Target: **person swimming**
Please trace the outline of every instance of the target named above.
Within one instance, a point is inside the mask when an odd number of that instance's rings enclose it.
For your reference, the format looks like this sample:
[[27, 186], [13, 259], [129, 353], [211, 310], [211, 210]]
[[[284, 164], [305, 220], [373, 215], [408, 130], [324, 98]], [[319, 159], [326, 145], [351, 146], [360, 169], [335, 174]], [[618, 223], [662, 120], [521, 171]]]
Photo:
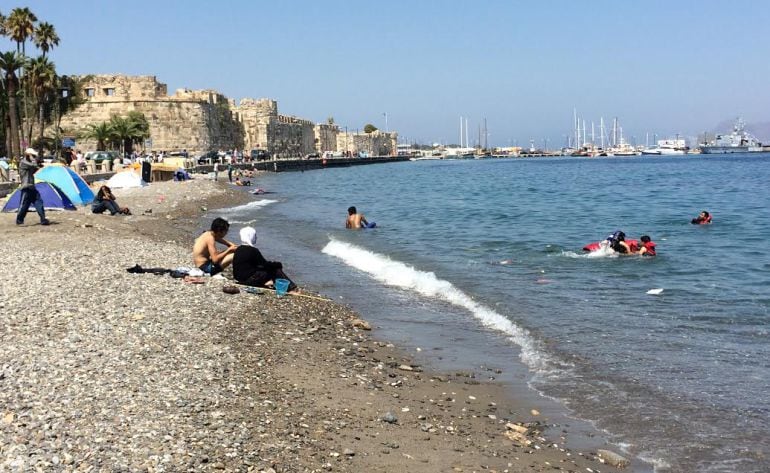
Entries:
[[356, 206], [352, 206], [348, 208], [348, 216], [345, 224], [347, 229], [372, 228], [376, 227], [376, 223], [367, 221], [367, 220], [363, 214], [357, 212]]
[[642, 244], [636, 254], [643, 256], [656, 256], [656, 245], [651, 239], [649, 235], [643, 235], [639, 238]]
[[712, 223], [712, 217], [709, 212], [704, 210], [699, 215], [699, 216], [691, 220], [691, 223], [699, 225], [710, 224]]
[[608, 236], [606, 240], [611, 248], [617, 253], [626, 254], [631, 253], [631, 249], [625, 240], [625, 233], [619, 230]]

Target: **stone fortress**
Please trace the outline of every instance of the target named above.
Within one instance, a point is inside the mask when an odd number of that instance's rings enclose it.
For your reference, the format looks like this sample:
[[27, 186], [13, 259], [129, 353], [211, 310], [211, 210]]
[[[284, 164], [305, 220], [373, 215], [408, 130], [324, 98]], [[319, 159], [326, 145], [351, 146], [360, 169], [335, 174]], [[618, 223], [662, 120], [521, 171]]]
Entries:
[[[63, 117], [61, 125], [64, 135], [76, 137], [88, 125], [108, 121], [114, 115], [124, 116], [131, 111], [142, 112], [150, 125], [151, 146], [146, 151], [163, 151], [168, 152], [185, 150], [193, 156], [213, 150], [241, 150], [248, 154], [251, 149], [266, 150], [276, 158], [292, 158], [314, 153], [366, 153], [370, 155], [395, 155], [397, 146], [397, 133], [391, 132], [355, 133], [342, 131], [336, 124], [315, 124], [309, 120], [279, 114], [277, 101], [269, 99], [242, 99], [239, 104], [216, 91], [179, 89], [169, 97], [166, 84], [158, 82], [155, 76], [129, 76], [117, 75], [94, 75], [84, 86], [85, 103]], [[94, 140], [78, 140], [76, 147], [84, 152], [97, 148]]]

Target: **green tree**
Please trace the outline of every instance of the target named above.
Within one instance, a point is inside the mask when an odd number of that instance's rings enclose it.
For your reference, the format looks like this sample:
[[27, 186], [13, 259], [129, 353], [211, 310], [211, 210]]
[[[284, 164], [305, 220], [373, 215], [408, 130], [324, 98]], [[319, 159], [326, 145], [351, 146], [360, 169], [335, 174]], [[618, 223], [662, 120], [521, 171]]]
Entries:
[[[7, 34], [17, 44], [17, 52], [26, 58], [26, 41], [34, 34], [37, 17], [26, 7], [22, 8], [14, 8], [9, 15], [6, 21]], [[29, 116], [28, 85], [25, 76], [24, 65], [20, 79], [20, 87], [22, 94], [22, 99], [25, 122], [29, 123]]]
[[55, 46], [59, 45], [60, 38], [56, 32], [54, 26], [46, 22], [41, 22], [38, 26], [34, 33], [33, 41], [37, 48], [42, 52], [42, 56], [46, 57], [47, 53]]
[[126, 117], [112, 116], [109, 124], [112, 131], [111, 142], [121, 149], [121, 153], [132, 153], [134, 144], [142, 141], [150, 136], [149, 131], [149, 125], [146, 119], [142, 113], [135, 111], [131, 111]]
[[106, 144], [114, 137], [113, 131], [108, 122], [104, 122], [96, 124], [88, 124], [85, 129], [81, 131], [79, 138], [86, 139], [92, 139], [97, 141], [97, 151], [104, 151], [106, 148]]
[[26, 6], [25, 8], [16, 8], [11, 11], [5, 22], [8, 36], [17, 43], [17, 53], [21, 53], [22, 55], [26, 55], [25, 48], [26, 40], [30, 38], [34, 32], [37, 19], [36, 15], [29, 10]]
[[371, 124], [366, 124], [364, 127], [364, 132], [367, 133], [371, 133], [378, 130], [378, 128]]
[[15, 72], [24, 66], [25, 62], [24, 58], [16, 52], [5, 52], [0, 54], [0, 69], [4, 74], [4, 82], [8, 103], [9, 129], [9, 142], [11, 158], [15, 159], [19, 158], [21, 154], [19, 121], [18, 120], [19, 115], [17, 111], [19, 79]]
[[[50, 117], [50, 113], [56, 93], [58, 84], [58, 78], [56, 73], [55, 66], [48, 58], [41, 56], [30, 61], [28, 69], [28, 81], [32, 99], [37, 105], [38, 112], [37, 121], [39, 128], [38, 146], [42, 151], [42, 144], [46, 122], [46, 116]], [[28, 128], [28, 139], [31, 143], [31, 138], [33, 126], [33, 121], [29, 119]]]

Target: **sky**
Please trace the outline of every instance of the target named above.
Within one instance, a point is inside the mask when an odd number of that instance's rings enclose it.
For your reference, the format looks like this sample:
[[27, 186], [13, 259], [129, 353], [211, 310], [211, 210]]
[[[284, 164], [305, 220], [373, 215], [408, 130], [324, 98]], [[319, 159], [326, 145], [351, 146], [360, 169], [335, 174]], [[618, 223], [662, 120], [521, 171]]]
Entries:
[[[277, 0], [169, 0], [114, 2], [105, 0], [29, 1], [1, 0], [0, 12], [7, 14], [14, 7], [29, 7], [40, 20], [54, 24], [62, 43], [50, 53], [60, 74], [115, 73], [156, 76], [172, 92], [178, 88], [214, 89], [231, 98], [271, 98], [278, 101], [279, 113], [324, 122], [331, 116], [339, 126], [360, 130], [368, 122], [388, 130], [397, 131], [403, 141], [423, 143], [459, 143], [459, 117], [466, 117], [473, 145], [486, 118], [488, 143], [495, 146], [526, 145], [533, 139], [538, 146], [561, 147], [573, 132], [573, 109], [598, 131], [600, 116], [607, 122], [617, 116], [629, 141], [644, 143], [646, 136], [694, 136], [741, 115], [747, 123], [770, 122], [770, 2], [745, 0], [701, 1], [564, 0], [520, 1], [389, 0], [380, 2]], [[13, 47], [9, 41], [0, 40], [0, 51]]]

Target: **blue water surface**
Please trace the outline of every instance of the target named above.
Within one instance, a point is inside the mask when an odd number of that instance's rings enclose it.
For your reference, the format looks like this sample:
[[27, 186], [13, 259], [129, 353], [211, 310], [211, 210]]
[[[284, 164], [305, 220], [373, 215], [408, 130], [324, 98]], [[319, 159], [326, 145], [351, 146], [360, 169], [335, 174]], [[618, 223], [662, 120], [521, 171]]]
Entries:
[[[422, 328], [449, 343], [464, 343], [452, 338], [463, 325], [492, 341], [483, 353], [491, 365], [511, 364], [510, 351], [488, 347], [522, 342], [493, 317], [499, 316], [524, 331], [529, 344], [518, 362], [527, 367], [527, 381], [540, 392], [561, 400], [578, 416], [593, 421], [629, 452], [654, 463], [659, 471], [768, 471], [770, 427], [770, 263], [766, 240], [770, 230], [770, 156], [758, 155], [614, 158], [503, 159], [409, 162], [261, 176], [258, 185], [275, 192], [264, 197], [277, 201], [240, 220], [252, 218], [271, 249], [292, 265], [305, 283], [348, 297], [353, 302], [364, 290], [369, 304], [388, 311], [392, 325]], [[647, 233], [658, 244], [658, 257], [588, 257], [580, 248], [619, 229], [633, 239]], [[329, 252], [330, 241], [377, 256], [360, 268]], [[346, 208], [353, 204], [379, 227], [373, 230], [344, 231]], [[689, 223], [702, 209], [713, 213], [714, 224], [700, 227]], [[408, 279], [381, 268], [382, 257], [410, 268], [395, 271]]]

